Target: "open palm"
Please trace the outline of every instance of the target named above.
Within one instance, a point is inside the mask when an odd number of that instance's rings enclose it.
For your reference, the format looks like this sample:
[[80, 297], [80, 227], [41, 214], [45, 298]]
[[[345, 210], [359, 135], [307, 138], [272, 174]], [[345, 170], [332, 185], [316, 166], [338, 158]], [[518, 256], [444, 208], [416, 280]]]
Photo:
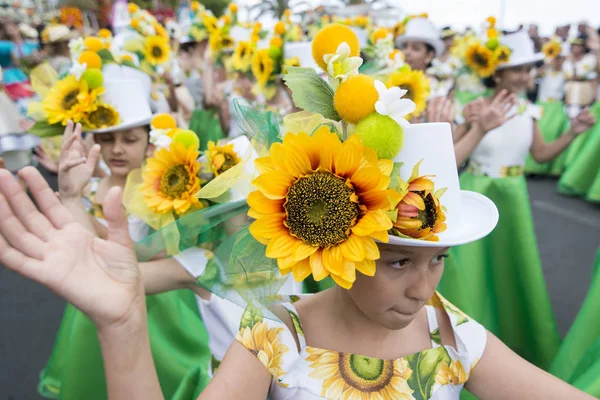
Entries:
[[81, 137], [82, 131], [82, 127], [79, 123], [75, 126], [69, 120], [64, 133], [61, 148], [58, 172], [59, 180], [59, 191], [63, 199], [77, 197], [81, 196], [83, 189], [89, 182], [92, 177], [97, 165], [99, 156], [100, 146], [96, 144], [88, 151]]
[[12, 270], [47, 287], [84, 312], [100, 327], [108, 327], [130, 318], [144, 301], [144, 291], [123, 208], [121, 204], [120, 189], [115, 188], [108, 193], [105, 204], [105, 214], [108, 224], [108, 240], [103, 240], [96, 237], [82, 226], [74, 222], [70, 213], [59, 201], [38, 171], [29, 167], [21, 171], [21, 176], [27, 184], [39, 207], [39, 211], [9, 172], [0, 170], [0, 262]]

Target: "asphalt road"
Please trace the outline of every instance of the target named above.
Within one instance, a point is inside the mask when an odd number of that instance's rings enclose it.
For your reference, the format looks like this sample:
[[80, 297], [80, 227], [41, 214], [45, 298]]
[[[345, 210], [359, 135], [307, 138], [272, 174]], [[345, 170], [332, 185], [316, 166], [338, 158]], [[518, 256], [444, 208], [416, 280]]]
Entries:
[[[578, 199], [561, 196], [556, 191], [556, 180], [529, 180], [529, 187], [538, 240], [543, 262], [544, 271], [561, 334], [565, 334], [573, 320], [588, 290], [592, 264], [597, 250], [600, 246], [600, 206], [590, 204]], [[65, 303], [48, 291], [0, 267], [0, 400], [31, 400], [40, 398], [37, 393], [38, 376], [50, 353]]]

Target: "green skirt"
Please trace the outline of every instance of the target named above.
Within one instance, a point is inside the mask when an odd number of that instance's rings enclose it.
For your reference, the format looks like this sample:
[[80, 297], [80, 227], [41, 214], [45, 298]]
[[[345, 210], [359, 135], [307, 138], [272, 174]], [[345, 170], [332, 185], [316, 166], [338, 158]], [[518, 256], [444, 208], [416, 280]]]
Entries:
[[[200, 391], [208, 382], [208, 369], [211, 357], [208, 345], [208, 334], [199, 314], [194, 293], [186, 290], [180, 290], [146, 297], [150, 343], [154, 360], [163, 394], [168, 399], [179, 393], [186, 380], [195, 380]], [[86, 316], [71, 305], [67, 305], [55, 342], [54, 348], [46, 367], [41, 374], [39, 389], [40, 394], [47, 398], [57, 398], [65, 400], [106, 400], [107, 393], [102, 356], [95, 326]], [[180, 397], [181, 400], [193, 398]]]
[[558, 351], [560, 339], [544, 278], [536, 241], [526, 182], [523, 176], [496, 179], [465, 172], [460, 177], [460, 188], [481, 193], [491, 199], [498, 207], [500, 217], [498, 225], [490, 235], [473, 243], [452, 248], [439, 288], [440, 292], [459, 308], [474, 318], [520, 355], [543, 369], [547, 369]]
[[583, 304], [558, 353], [549, 372], [595, 397], [600, 397], [600, 275], [600, 250], [598, 250], [592, 276], [590, 288]]
[[[600, 103], [597, 103], [591, 108], [597, 121], [596, 125], [576, 140], [584, 140], [581, 148], [577, 150], [577, 154], [568, 165], [559, 182], [558, 186], [559, 192], [567, 195], [580, 196], [591, 202], [600, 202]], [[575, 141], [571, 146], [576, 145]]]
[[[559, 102], [549, 102], [537, 104], [543, 108], [542, 118], [537, 122], [542, 135], [547, 143], [553, 142], [560, 137], [563, 133], [567, 131], [569, 124], [568, 116], [565, 112], [563, 103]], [[559, 176], [563, 171], [566, 160], [566, 153], [564, 153], [551, 162], [540, 164], [536, 162], [530, 154], [528, 155], [525, 166], [525, 172], [528, 174], [542, 175]]]

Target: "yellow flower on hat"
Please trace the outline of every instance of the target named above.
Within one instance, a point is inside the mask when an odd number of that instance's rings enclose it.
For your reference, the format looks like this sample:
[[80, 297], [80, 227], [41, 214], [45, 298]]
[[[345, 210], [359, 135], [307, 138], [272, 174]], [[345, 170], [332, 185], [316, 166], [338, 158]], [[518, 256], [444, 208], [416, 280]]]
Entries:
[[98, 37], [91, 36], [89, 37], [88, 37], [84, 40], [84, 44], [89, 51], [97, 52], [103, 49], [105, 49], [105, 45], [103, 41], [99, 38]]
[[283, 41], [281, 37], [277, 36], [273, 36], [270, 41], [270, 46], [278, 48], [281, 48], [283, 45]]
[[371, 38], [372, 42], [376, 44], [378, 41], [382, 39], [386, 39], [390, 33], [388, 29], [384, 28], [380, 28], [376, 30], [372, 34]]
[[205, 27], [210, 34], [214, 32], [219, 30], [219, 27], [217, 18], [210, 14], [206, 12], [205, 11], [202, 15], [202, 21]]
[[562, 48], [561, 44], [556, 40], [551, 40], [544, 44], [542, 48], [542, 52], [544, 53], [547, 58], [552, 59], [560, 55]]
[[486, 78], [490, 76], [495, 72], [497, 64], [493, 52], [489, 49], [478, 42], [474, 42], [468, 46], [465, 56], [466, 65], [474, 71], [478, 75], [483, 78]]
[[297, 57], [291, 57], [293, 58], [289, 58], [285, 59], [282, 71], [285, 75], [287, 72], [287, 68], [285, 67], [299, 67], [301, 66], [300, 59]]
[[406, 25], [401, 21], [402, 22], [398, 22], [392, 29], [392, 33], [394, 38], [396, 38], [401, 35], [404, 34], [405, 28], [406, 30]]
[[375, 272], [375, 262], [380, 256], [375, 240], [388, 241], [387, 231], [392, 228], [392, 222], [386, 212], [392, 210], [400, 198], [396, 191], [388, 190], [393, 164], [391, 160], [378, 159], [375, 151], [365, 146], [357, 135], [353, 135], [342, 144], [338, 136], [326, 127], [321, 127], [311, 136], [305, 133], [285, 135], [282, 142], [271, 145], [270, 156], [257, 159], [255, 164], [260, 174], [252, 183], [258, 190], [248, 195], [249, 215], [257, 220], [250, 226], [250, 233], [260, 242], [267, 245], [266, 256], [275, 259], [282, 274], [292, 273], [296, 281], [301, 281], [311, 274], [317, 282], [330, 275], [343, 288], [349, 289], [355, 280], [357, 271], [372, 277]]
[[164, 148], [155, 151], [154, 156], [148, 159], [142, 173], [143, 184], [140, 189], [143, 196], [145, 204], [157, 214], [163, 214], [173, 211], [178, 214], [182, 214], [193, 208], [203, 208], [202, 203], [194, 196], [200, 189], [200, 181], [198, 174], [201, 165], [197, 160], [199, 154], [192, 146], [188, 147], [181, 143], [173, 142], [168, 149]]
[[284, 35], [286, 31], [285, 25], [282, 21], [278, 21], [275, 25], [274, 30], [275, 33], [279, 35]]
[[241, 160], [239, 156], [235, 151], [233, 143], [226, 145], [217, 145], [212, 141], [208, 141], [208, 151], [207, 156], [211, 169], [216, 177], [233, 167], [239, 164]]
[[494, 51], [494, 57], [498, 64], [501, 64], [509, 62], [511, 53], [512, 53], [510, 49], [506, 46], [500, 45]]
[[154, 66], [164, 64], [169, 61], [170, 57], [170, 50], [168, 42], [165, 38], [157, 35], [148, 37], [144, 41], [144, 52], [145, 58], [150, 64]]
[[103, 28], [98, 31], [98, 35], [100, 38], [107, 39], [112, 38], [112, 32], [109, 30], [105, 28]]
[[83, 65], [85, 63], [87, 67], [87, 69], [93, 68], [97, 68], [98, 69], [102, 68], [102, 61], [100, 57], [96, 52], [90, 51], [86, 51], [82, 52], [78, 59], [79, 63]]
[[254, 48], [251, 42], [240, 41], [237, 46], [232, 57], [232, 62], [233, 66], [237, 71], [244, 72], [248, 72], [251, 64], [254, 52]]
[[92, 129], [102, 129], [112, 127], [118, 125], [120, 121], [120, 117], [118, 112], [110, 104], [98, 104], [95, 110], [87, 114], [84, 119], [84, 124], [87, 128]]
[[257, 81], [260, 86], [265, 86], [269, 80], [274, 69], [274, 63], [272, 59], [269, 54], [269, 50], [265, 49], [262, 49], [255, 52], [253, 56], [252, 65], [252, 72]]
[[133, 3], [128, 3], [128, 10], [130, 14], [132, 14], [140, 10], [139, 6], [137, 4]]
[[415, 103], [416, 107], [413, 113], [405, 118], [409, 119], [418, 116], [425, 110], [427, 104], [427, 100], [430, 94], [430, 83], [423, 71], [404, 69], [391, 74], [387, 82], [387, 86], [391, 87], [395, 86], [407, 91], [403, 98], [411, 100]]
[[191, 9], [194, 13], [201, 9], [201, 5], [199, 1], [192, 1], [190, 5]]
[[61, 123], [64, 127], [70, 119], [76, 123], [81, 122], [84, 117], [84, 113], [93, 111], [95, 102], [98, 95], [102, 93], [102, 89], [94, 90], [90, 91], [87, 83], [83, 78], [79, 82], [73, 75], [67, 75], [66, 77], [57, 82], [43, 101], [42, 104], [49, 124]]
[[419, 168], [421, 161], [414, 166], [411, 176], [407, 182], [402, 182], [402, 187], [399, 193], [404, 196], [397, 207], [398, 213], [397, 219], [394, 223], [394, 230], [402, 235], [417, 239], [435, 242], [439, 240], [438, 234], [446, 230], [446, 217], [445, 212], [441, 206], [439, 198], [445, 190], [434, 192], [434, 183], [430, 180], [428, 176], [419, 176]]
[[236, 14], [238, 12], [238, 8], [237, 4], [234, 3], [230, 3], [228, 7], [229, 11], [234, 14]]
[[350, 57], [358, 57], [360, 53], [360, 47], [358, 39], [356, 35], [349, 27], [339, 24], [333, 24], [327, 26], [319, 31], [315, 37], [312, 44], [312, 53], [315, 61], [323, 70], [327, 70], [327, 63], [324, 59], [324, 56], [328, 54], [334, 54], [341, 43], [347, 43], [350, 49]]

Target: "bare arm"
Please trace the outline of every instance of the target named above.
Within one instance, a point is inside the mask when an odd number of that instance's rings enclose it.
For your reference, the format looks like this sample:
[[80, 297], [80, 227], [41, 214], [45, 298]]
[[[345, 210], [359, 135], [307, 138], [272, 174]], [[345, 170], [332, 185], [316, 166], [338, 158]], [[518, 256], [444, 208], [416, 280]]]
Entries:
[[474, 150], [485, 135], [485, 133], [482, 128], [480, 124], [473, 124], [469, 130], [454, 144], [455, 155], [457, 164], [457, 168], [464, 164]]
[[240, 399], [249, 400], [264, 400], [267, 396], [272, 378], [269, 372], [260, 361], [238, 342], [234, 340], [227, 352], [215, 375], [208, 385], [200, 395], [197, 400], [236, 400]]
[[535, 399], [552, 400], [591, 400], [593, 397], [573, 387], [527, 362], [516, 354], [492, 334], [488, 332], [488, 337], [485, 351], [479, 363], [473, 370], [470, 378], [467, 383], [467, 389], [481, 400], [531, 400]]
[[546, 143], [538, 127], [537, 123], [534, 123], [534, 133], [533, 143], [530, 151], [532, 156], [538, 164], [550, 161], [557, 157], [561, 152], [565, 150], [576, 137], [590, 128], [595, 124], [595, 119], [586, 108], [571, 122], [571, 127], [556, 140], [550, 143]]
[[180, 289], [192, 289], [195, 285], [195, 278], [173, 258], [165, 258], [163, 259], [145, 262], [140, 263], [140, 269], [144, 284], [146, 295], [152, 295]]

